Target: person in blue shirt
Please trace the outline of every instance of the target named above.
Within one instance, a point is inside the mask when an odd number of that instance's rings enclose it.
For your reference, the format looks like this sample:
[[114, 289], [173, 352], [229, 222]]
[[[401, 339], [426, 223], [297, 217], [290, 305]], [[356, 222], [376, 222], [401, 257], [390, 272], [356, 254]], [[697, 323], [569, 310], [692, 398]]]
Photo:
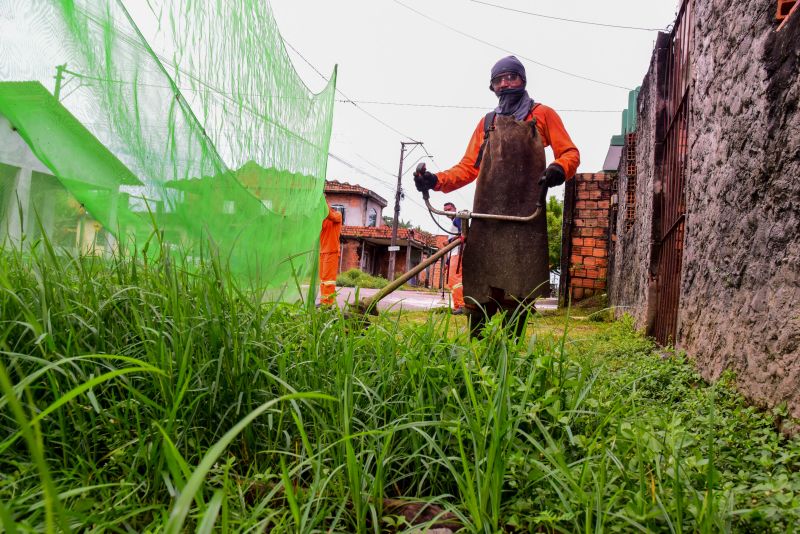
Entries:
[[[460, 251], [461, 245], [452, 250], [447, 261], [448, 269], [448, 279], [447, 283], [450, 288], [452, 296], [452, 315], [460, 315], [464, 313], [464, 301], [463, 290], [461, 256]], [[449, 243], [456, 239], [461, 239], [462, 224], [462, 220], [451, 215], [452, 225], [449, 231], [451, 236], [448, 240]], [[451, 202], [446, 202], [443, 207], [444, 211], [456, 213], [456, 206]]]

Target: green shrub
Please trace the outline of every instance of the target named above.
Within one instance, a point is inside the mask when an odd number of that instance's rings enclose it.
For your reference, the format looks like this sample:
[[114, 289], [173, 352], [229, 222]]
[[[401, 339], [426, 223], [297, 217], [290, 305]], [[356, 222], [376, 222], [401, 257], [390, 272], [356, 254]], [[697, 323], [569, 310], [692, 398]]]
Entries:
[[336, 281], [337, 286], [342, 287], [355, 287], [375, 289], [380, 289], [386, 286], [389, 282], [384, 278], [377, 276], [373, 276], [354, 268], [339, 274]]

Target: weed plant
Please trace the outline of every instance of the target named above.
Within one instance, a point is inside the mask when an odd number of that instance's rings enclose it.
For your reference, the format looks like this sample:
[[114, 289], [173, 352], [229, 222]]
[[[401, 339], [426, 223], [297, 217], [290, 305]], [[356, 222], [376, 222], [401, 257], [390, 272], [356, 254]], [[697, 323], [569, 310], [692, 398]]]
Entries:
[[575, 339], [569, 319], [533, 317], [526, 340], [513, 341], [496, 318], [488, 323], [485, 339], [470, 342], [462, 319], [436, 313], [412, 324], [397, 316], [380, 316], [366, 329], [337, 312], [297, 304], [265, 303], [261, 292], [234, 284], [217, 260], [202, 261], [191, 273], [165, 257], [150, 262], [65, 256], [45, 247], [38, 255], [5, 250], [0, 259], [0, 521], [7, 532], [106, 531], [403, 532], [422, 519], [392, 512], [387, 502], [432, 503], [428, 526], [446, 523], [465, 532], [789, 532], [800, 525], [800, 444], [776, 433], [772, 416], [749, 407], [734, 393], [728, 377], [713, 385], [705, 384], [681, 356], [663, 358], [627, 322], [591, 323], [595, 335]]

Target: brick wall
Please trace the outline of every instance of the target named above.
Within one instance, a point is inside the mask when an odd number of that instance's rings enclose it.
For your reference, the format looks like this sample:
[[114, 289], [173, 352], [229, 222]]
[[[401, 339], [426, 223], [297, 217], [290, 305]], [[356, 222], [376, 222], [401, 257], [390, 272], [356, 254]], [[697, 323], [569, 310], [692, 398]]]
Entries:
[[361, 258], [361, 244], [358, 240], [352, 239], [343, 239], [341, 245], [340, 272], [344, 272], [353, 269], [359, 269]]
[[[421, 278], [421, 283], [427, 287], [441, 289], [442, 285], [447, 286], [447, 280], [442, 278], [442, 269], [443, 263], [441, 259], [435, 263], [432, 267], [426, 270]], [[430, 280], [428, 280], [428, 273], [430, 273]], [[446, 268], [445, 273], [446, 275]]]
[[[442, 277], [444, 262], [442, 258], [430, 267], [421, 273], [419, 279], [420, 285], [437, 289], [441, 289], [442, 285], [447, 286], [447, 280]], [[437, 235], [432, 237], [434, 238], [434, 244], [437, 249], [444, 247], [447, 243], [449, 236], [445, 235]], [[428, 257], [434, 253], [428, 253], [425, 257]], [[444, 273], [446, 276], [447, 272], [445, 267]]]
[[582, 173], [575, 176], [573, 186], [567, 189], [569, 197], [565, 201], [572, 204], [565, 209], [565, 232], [569, 232], [567, 244], [569, 257], [568, 274], [566, 278], [567, 296], [576, 301], [605, 292], [607, 284], [611, 187], [612, 176], [604, 173]]

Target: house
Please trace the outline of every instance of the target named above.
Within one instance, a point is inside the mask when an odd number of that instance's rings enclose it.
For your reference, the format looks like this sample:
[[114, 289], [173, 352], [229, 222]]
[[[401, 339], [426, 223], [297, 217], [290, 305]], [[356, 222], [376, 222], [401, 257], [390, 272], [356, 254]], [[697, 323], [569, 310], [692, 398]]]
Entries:
[[364, 187], [334, 180], [326, 182], [324, 191], [326, 199], [331, 207], [341, 213], [343, 217], [344, 226], [361, 227], [376, 227], [383, 226], [382, 210], [387, 206], [387, 201], [372, 191]]
[[97, 220], [116, 221], [124, 229], [129, 214], [125, 189], [143, 185], [134, 174], [116, 157], [48, 91], [39, 82], [1, 82], [0, 87], [0, 243], [18, 246], [24, 243], [35, 243], [44, 233], [56, 250], [64, 248], [89, 253], [110, 252], [117, 247], [116, 239]]
[[[361, 186], [337, 181], [326, 181], [324, 192], [326, 199], [331, 207], [341, 212], [343, 216], [343, 226], [341, 236], [340, 272], [357, 269], [372, 275], [388, 278], [389, 253], [388, 248], [391, 243], [392, 228], [384, 223], [382, 210], [387, 206], [387, 201], [372, 191]], [[401, 249], [396, 253], [395, 276], [410, 270], [439, 249], [441, 240], [428, 232], [405, 228], [398, 228], [397, 244]], [[441, 287], [441, 272], [442, 266], [437, 264], [424, 271], [411, 281], [412, 285], [425, 285], [431, 287]]]

